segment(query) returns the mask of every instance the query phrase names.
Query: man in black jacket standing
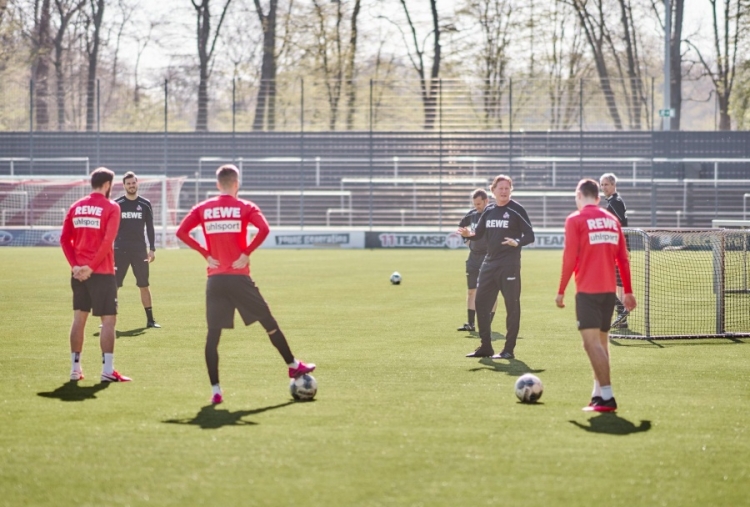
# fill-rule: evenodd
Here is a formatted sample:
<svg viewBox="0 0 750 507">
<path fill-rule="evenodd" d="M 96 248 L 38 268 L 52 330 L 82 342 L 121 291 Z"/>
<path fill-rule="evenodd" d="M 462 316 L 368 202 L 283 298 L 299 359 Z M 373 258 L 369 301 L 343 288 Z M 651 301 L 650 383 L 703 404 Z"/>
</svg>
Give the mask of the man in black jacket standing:
<svg viewBox="0 0 750 507">
<path fill-rule="evenodd" d="M 600 185 L 607 203 L 606 211 L 612 213 L 619 221 L 622 228 L 628 227 L 627 210 L 626 205 L 616 190 L 617 178 L 613 173 L 604 173 L 600 179 Z M 619 271 L 616 267 L 616 298 L 615 308 L 617 312 L 617 316 L 611 326 L 616 329 L 621 329 L 628 328 L 628 324 L 627 319 L 629 312 L 623 304 L 624 289 Z"/>
<path fill-rule="evenodd" d="M 467 312 L 468 320 L 464 325 L 458 328 L 458 331 L 466 331 L 471 332 L 475 331 L 476 299 L 476 292 L 479 275 L 479 273 L 487 251 L 486 239 L 482 239 L 474 240 L 465 238 L 464 241 L 468 244 L 469 250 L 469 255 L 466 261 L 466 272 L 468 289 L 467 298 Z M 477 189 L 472 192 L 472 199 L 473 209 L 466 214 L 459 224 L 459 227 L 468 227 L 473 231 L 482 214 L 489 203 L 488 194 L 484 189 Z"/>
<path fill-rule="evenodd" d="M 119 204 L 121 211 L 121 219 L 117 237 L 114 244 L 116 277 L 118 288 L 122 287 L 124 279 L 130 266 L 132 265 L 133 271 L 147 318 L 146 328 L 161 328 L 153 317 L 151 292 L 149 286 L 149 264 L 155 260 L 155 236 L 152 207 L 149 200 L 138 195 L 138 178 L 131 170 L 123 176 L 123 184 L 126 194 L 114 200 Z M 145 235 L 148 237 L 149 248 L 147 252 Z"/>
<path fill-rule="evenodd" d="M 501 359 L 513 359 L 515 347 L 520 325 L 520 296 L 521 290 L 520 267 L 521 247 L 533 243 L 535 238 L 528 215 L 522 205 L 511 199 L 512 179 L 505 175 L 499 175 L 494 180 L 490 189 L 495 197 L 496 204 L 487 207 L 477 223 L 474 231 L 465 227 L 459 229 L 460 236 L 474 240 L 486 237 L 487 245 L 487 254 L 480 271 L 476 299 L 476 307 L 481 345 L 466 357 L 491 357 Z M 506 310 L 506 338 L 503 350 L 495 356 L 491 341 L 491 311 L 499 293 L 502 293 Z"/>
</svg>

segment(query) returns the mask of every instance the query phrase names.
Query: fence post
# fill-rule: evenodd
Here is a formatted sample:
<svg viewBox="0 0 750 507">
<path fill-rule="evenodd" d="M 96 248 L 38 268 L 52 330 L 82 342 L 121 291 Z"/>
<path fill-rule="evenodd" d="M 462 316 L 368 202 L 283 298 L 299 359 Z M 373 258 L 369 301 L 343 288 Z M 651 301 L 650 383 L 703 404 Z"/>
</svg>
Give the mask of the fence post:
<svg viewBox="0 0 750 507">
<path fill-rule="evenodd" d="M 369 230 L 372 231 L 373 225 L 373 181 L 372 183 L 373 175 L 373 149 L 374 151 L 373 142 L 373 79 L 369 79 L 369 84 L 369 180 L 369 201 L 368 199 Z M 350 217 L 351 215 L 351 204 L 350 206 Z"/>
<path fill-rule="evenodd" d="M 583 91 L 584 81 L 582 77 L 579 81 L 579 179 L 583 178 L 583 163 L 584 151 L 583 128 L 584 121 L 583 118 L 584 113 L 583 102 Z"/>
<path fill-rule="evenodd" d="M 509 117 L 508 126 L 509 135 L 508 166 L 509 176 L 513 177 L 513 82 L 511 77 L 509 80 L 509 100 Z"/>
<path fill-rule="evenodd" d="M 162 249 L 166 248 L 167 244 L 167 224 L 168 210 L 167 187 L 167 179 L 166 175 L 162 178 L 161 191 L 161 200 L 162 204 L 161 209 L 161 219 L 162 223 L 161 238 L 161 247 Z"/>
<path fill-rule="evenodd" d="M 97 167 L 101 166 L 100 159 L 100 80 L 101 79 L 97 78 L 96 83 L 96 159 L 96 163 Z"/>
<path fill-rule="evenodd" d="M 650 137 L 651 149 L 651 176 L 650 180 L 651 190 L 651 214 L 650 221 L 651 227 L 656 227 L 656 206 L 653 204 L 656 203 L 656 189 L 654 181 L 655 172 L 654 161 L 654 139 L 655 119 L 654 115 L 655 109 L 655 81 L 652 76 L 651 89 L 651 97 L 652 95 L 651 106 L 652 110 L 651 117 L 652 118 L 651 125 L 651 133 Z"/>
<path fill-rule="evenodd" d="M 304 143 L 304 78 L 300 78 L 300 228 L 304 229 L 304 165 L 305 148 Z"/>
<path fill-rule="evenodd" d="M 164 81 L 164 152 L 163 156 L 164 160 L 164 174 L 167 175 L 168 173 L 168 81 L 166 78 Z M 196 183 L 196 202 L 199 202 L 198 197 L 198 183 Z"/>
<path fill-rule="evenodd" d="M 30 174 L 33 174 L 34 162 L 34 94 L 34 81 L 32 78 L 30 81 L 30 90 L 29 113 L 29 137 L 30 139 L 29 144 Z"/>
<path fill-rule="evenodd" d="M 232 84 L 232 156 L 233 162 L 236 162 L 236 77 L 233 77 Z"/>
<path fill-rule="evenodd" d="M 439 126 L 438 124 L 439 146 L 439 211 L 438 216 L 439 226 L 439 230 L 442 231 L 443 225 L 443 186 L 442 182 L 443 170 L 443 126 L 442 95 L 442 77 L 438 81 L 438 94 L 439 92 L 438 100 Z"/>
</svg>

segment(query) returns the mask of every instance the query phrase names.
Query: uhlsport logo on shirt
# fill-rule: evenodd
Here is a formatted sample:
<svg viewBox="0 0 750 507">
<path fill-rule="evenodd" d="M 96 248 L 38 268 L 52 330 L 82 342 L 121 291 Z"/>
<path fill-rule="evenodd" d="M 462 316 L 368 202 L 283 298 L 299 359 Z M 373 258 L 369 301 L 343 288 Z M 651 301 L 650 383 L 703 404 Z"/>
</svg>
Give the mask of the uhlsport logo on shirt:
<svg viewBox="0 0 750 507">
<path fill-rule="evenodd" d="M 616 245 L 619 243 L 619 238 L 618 234 L 608 231 L 599 231 L 595 232 L 589 232 L 589 241 L 592 245 L 596 244 L 600 244 L 609 243 Z"/>
<path fill-rule="evenodd" d="M 586 222 L 589 229 L 589 241 L 591 245 L 608 243 L 616 245 L 619 243 L 619 236 L 617 227 L 617 223 L 614 219 L 608 218 L 598 218 L 594 219 L 587 219 Z"/>
<path fill-rule="evenodd" d="M 87 228 L 100 229 L 100 219 L 93 217 L 77 217 L 73 218 L 73 228 Z"/>
<path fill-rule="evenodd" d="M 227 233 L 237 233 L 241 232 L 241 221 L 237 220 L 219 220 L 215 221 L 211 221 L 205 222 L 205 230 L 206 234 Z"/>
</svg>

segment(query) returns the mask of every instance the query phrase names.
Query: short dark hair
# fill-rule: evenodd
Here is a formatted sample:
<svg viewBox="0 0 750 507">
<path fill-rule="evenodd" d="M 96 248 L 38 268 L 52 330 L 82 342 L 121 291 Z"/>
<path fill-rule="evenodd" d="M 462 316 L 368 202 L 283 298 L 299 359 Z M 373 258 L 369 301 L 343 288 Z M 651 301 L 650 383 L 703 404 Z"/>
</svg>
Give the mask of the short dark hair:
<svg viewBox="0 0 750 507">
<path fill-rule="evenodd" d="M 125 183 L 125 181 L 131 178 L 135 178 L 137 182 L 138 179 L 136 175 L 133 171 L 129 171 L 124 174 L 122 181 Z"/>
<path fill-rule="evenodd" d="M 103 187 L 106 182 L 112 183 L 115 175 L 113 171 L 110 170 L 105 167 L 100 167 L 91 172 L 91 185 L 92 189 L 98 189 Z"/>
<path fill-rule="evenodd" d="M 483 189 L 477 189 L 473 191 L 472 195 L 472 199 L 481 198 L 484 200 L 488 200 L 488 195 L 486 191 Z"/>
<path fill-rule="evenodd" d="M 216 172 L 217 180 L 222 187 L 228 184 L 239 180 L 239 170 L 235 165 L 231 164 L 226 164 L 219 167 Z"/>
<path fill-rule="evenodd" d="M 584 197 L 593 198 L 599 198 L 599 183 L 592 179 L 583 179 L 578 183 L 577 189 Z"/>
<path fill-rule="evenodd" d="M 505 181 L 509 182 L 512 191 L 513 185 L 512 180 L 510 176 L 502 174 L 495 177 L 492 184 L 490 188 L 494 189 L 497 184 L 501 181 Z"/>
</svg>

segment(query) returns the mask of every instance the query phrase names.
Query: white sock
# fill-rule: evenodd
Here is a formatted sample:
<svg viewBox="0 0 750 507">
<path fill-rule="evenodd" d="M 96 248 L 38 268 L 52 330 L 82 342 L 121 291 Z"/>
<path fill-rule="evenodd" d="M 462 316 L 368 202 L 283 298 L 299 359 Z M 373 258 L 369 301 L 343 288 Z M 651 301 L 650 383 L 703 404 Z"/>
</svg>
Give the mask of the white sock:
<svg viewBox="0 0 750 507">
<path fill-rule="evenodd" d="M 217 384 L 212 385 L 212 394 L 216 395 L 217 394 L 221 394 L 222 392 L 221 387 L 220 389 L 220 384 L 217 383 Z"/>
<path fill-rule="evenodd" d="M 592 393 L 592 398 L 597 396 L 600 397 L 602 396 L 602 392 L 601 387 L 598 381 L 599 380 L 594 380 L 594 385 Z"/>
<path fill-rule="evenodd" d="M 72 352 L 71 355 L 71 371 L 78 371 L 80 372 L 82 370 L 80 361 L 80 357 L 81 353 L 79 352 Z"/>
<path fill-rule="evenodd" d="M 103 356 L 103 373 L 110 374 L 114 371 L 113 362 L 113 353 L 104 353 Z"/>
<path fill-rule="evenodd" d="M 601 396 L 604 401 L 608 400 L 613 398 L 613 394 L 611 385 L 607 386 L 601 386 Z"/>
<path fill-rule="evenodd" d="M 293 359 L 295 360 L 291 363 L 288 363 L 288 367 L 291 368 L 295 368 L 295 369 L 299 367 L 299 362 L 297 359 Z"/>
</svg>

